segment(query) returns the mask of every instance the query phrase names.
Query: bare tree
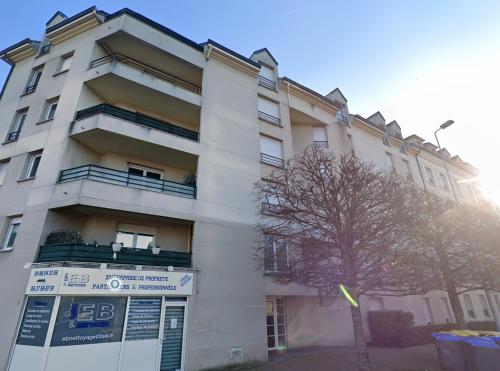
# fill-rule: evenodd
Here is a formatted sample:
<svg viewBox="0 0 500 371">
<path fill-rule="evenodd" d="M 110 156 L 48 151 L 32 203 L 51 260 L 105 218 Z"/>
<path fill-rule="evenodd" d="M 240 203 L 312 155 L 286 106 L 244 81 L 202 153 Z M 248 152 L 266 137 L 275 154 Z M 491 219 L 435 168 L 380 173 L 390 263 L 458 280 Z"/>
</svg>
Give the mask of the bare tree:
<svg viewBox="0 0 500 371">
<path fill-rule="evenodd" d="M 257 255 L 274 281 L 286 285 L 292 283 L 316 289 L 319 295 L 337 295 L 340 283 L 344 285 L 358 304 L 360 295 L 376 292 L 390 292 L 396 295 L 415 294 L 422 292 L 420 285 L 412 283 L 403 287 L 397 280 L 407 262 L 406 254 L 399 255 L 399 247 L 407 242 L 416 217 L 415 201 L 421 196 L 421 191 L 396 175 L 382 172 L 354 157 L 336 157 L 331 153 L 312 146 L 307 149 L 302 156 L 286 162 L 284 167 L 273 172 L 268 181 L 261 182 L 256 186 L 259 198 L 267 200 L 263 203 L 264 218 L 261 226 L 265 242 L 259 246 Z M 358 370 L 365 371 L 370 369 L 365 337 L 359 305 L 351 305 L 351 311 L 357 356 Z M 410 266 L 406 269 L 417 271 L 418 267 Z"/>
<path fill-rule="evenodd" d="M 458 205 L 432 194 L 428 194 L 419 205 L 420 211 L 420 220 L 415 225 L 412 241 L 407 244 L 406 254 L 420 269 L 420 274 L 428 278 L 428 283 L 432 289 L 441 289 L 447 291 L 457 324 L 461 328 L 467 328 L 459 298 L 459 294 L 478 289 L 491 290 L 498 290 L 500 286 L 500 220 L 489 204 L 474 205 L 462 204 Z M 408 274 L 401 279 L 415 281 L 415 276 Z"/>
</svg>

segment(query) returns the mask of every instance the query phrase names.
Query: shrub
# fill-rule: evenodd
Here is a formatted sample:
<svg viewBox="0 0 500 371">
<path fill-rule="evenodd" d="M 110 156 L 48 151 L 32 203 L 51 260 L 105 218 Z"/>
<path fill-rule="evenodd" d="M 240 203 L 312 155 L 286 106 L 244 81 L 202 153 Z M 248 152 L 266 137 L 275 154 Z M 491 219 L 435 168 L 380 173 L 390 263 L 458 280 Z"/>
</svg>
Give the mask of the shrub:
<svg viewBox="0 0 500 371">
<path fill-rule="evenodd" d="M 84 242 L 79 232 L 68 228 L 65 229 L 61 229 L 50 232 L 46 239 L 45 245 L 62 245 L 81 244 Z"/>
<path fill-rule="evenodd" d="M 410 341 L 413 336 L 413 332 L 414 318 L 413 313 L 396 310 L 384 310 L 380 311 L 370 311 L 368 314 L 368 321 L 373 344 L 378 346 L 395 347 L 405 347 Z"/>
</svg>

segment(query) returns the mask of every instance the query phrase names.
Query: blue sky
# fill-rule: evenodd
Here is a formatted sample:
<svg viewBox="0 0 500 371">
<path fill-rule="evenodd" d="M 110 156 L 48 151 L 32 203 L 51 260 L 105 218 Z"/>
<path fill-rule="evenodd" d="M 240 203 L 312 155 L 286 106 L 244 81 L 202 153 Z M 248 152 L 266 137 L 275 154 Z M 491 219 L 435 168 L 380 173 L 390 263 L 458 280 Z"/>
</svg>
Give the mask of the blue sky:
<svg viewBox="0 0 500 371">
<path fill-rule="evenodd" d="M 128 7 L 198 42 L 205 41 L 210 38 L 246 56 L 256 49 L 267 47 L 279 62 L 279 72 L 323 94 L 339 87 L 348 99 L 351 112 L 367 116 L 379 109 L 388 121 L 396 119 L 402 127 L 404 135 L 417 134 L 429 140 L 440 123 L 451 118 L 457 123 L 441 134 L 442 141 L 453 154 L 457 153 L 480 168 L 493 181 L 497 159 L 491 157 L 491 149 L 500 144 L 500 128 L 496 113 L 500 73 L 500 1 L 387 0 L 369 1 L 296 1 L 218 1 L 117 1 L 111 0 L 100 2 L 50 0 L 8 2 L 0 16 L 0 49 L 28 37 L 39 39 L 46 21 L 58 10 L 70 16 L 92 5 L 109 12 Z M 7 64 L 0 64 L 0 81 L 4 81 L 8 71 Z"/>
</svg>

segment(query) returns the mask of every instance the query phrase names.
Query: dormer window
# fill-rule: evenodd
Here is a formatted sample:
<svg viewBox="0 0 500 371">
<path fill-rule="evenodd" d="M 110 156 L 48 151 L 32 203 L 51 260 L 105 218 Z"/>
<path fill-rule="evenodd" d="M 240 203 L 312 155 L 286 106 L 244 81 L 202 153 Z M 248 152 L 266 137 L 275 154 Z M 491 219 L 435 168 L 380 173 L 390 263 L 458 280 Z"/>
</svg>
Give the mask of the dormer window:
<svg viewBox="0 0 500 371">
<path fill-rule="evenodd" d="M 387 135 L 384 135 L 382 139 L 383 140 L 383 144 L 387 146 L 390 146 L 389 139 Z"/>
</svg>

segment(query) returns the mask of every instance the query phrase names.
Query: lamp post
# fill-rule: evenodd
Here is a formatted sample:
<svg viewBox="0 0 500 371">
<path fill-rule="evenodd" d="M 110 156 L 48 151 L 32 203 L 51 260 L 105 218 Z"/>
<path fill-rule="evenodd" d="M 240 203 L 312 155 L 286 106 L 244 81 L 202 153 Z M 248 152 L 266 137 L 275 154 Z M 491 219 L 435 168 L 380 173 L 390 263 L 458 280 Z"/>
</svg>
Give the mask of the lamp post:
<svg viewBox="0 0 500 371">
<path fill-rule="evenodd" d="M 447 121 L 440 125 L 440 126 L 434 133 L 435 137 L 439 150 L 441 159 L 443 163 L 447 176 L 453 195 L 455 201 L 458 205 L 458 198 L 455 190 L 454 183 L 449 172 L 446 161 L 443 154 L 437 134 L 439 130 L 443 130 L 447 128 L 453 124 L 455 122 L 452 120 L 447 120 Z"/>
</svg>

